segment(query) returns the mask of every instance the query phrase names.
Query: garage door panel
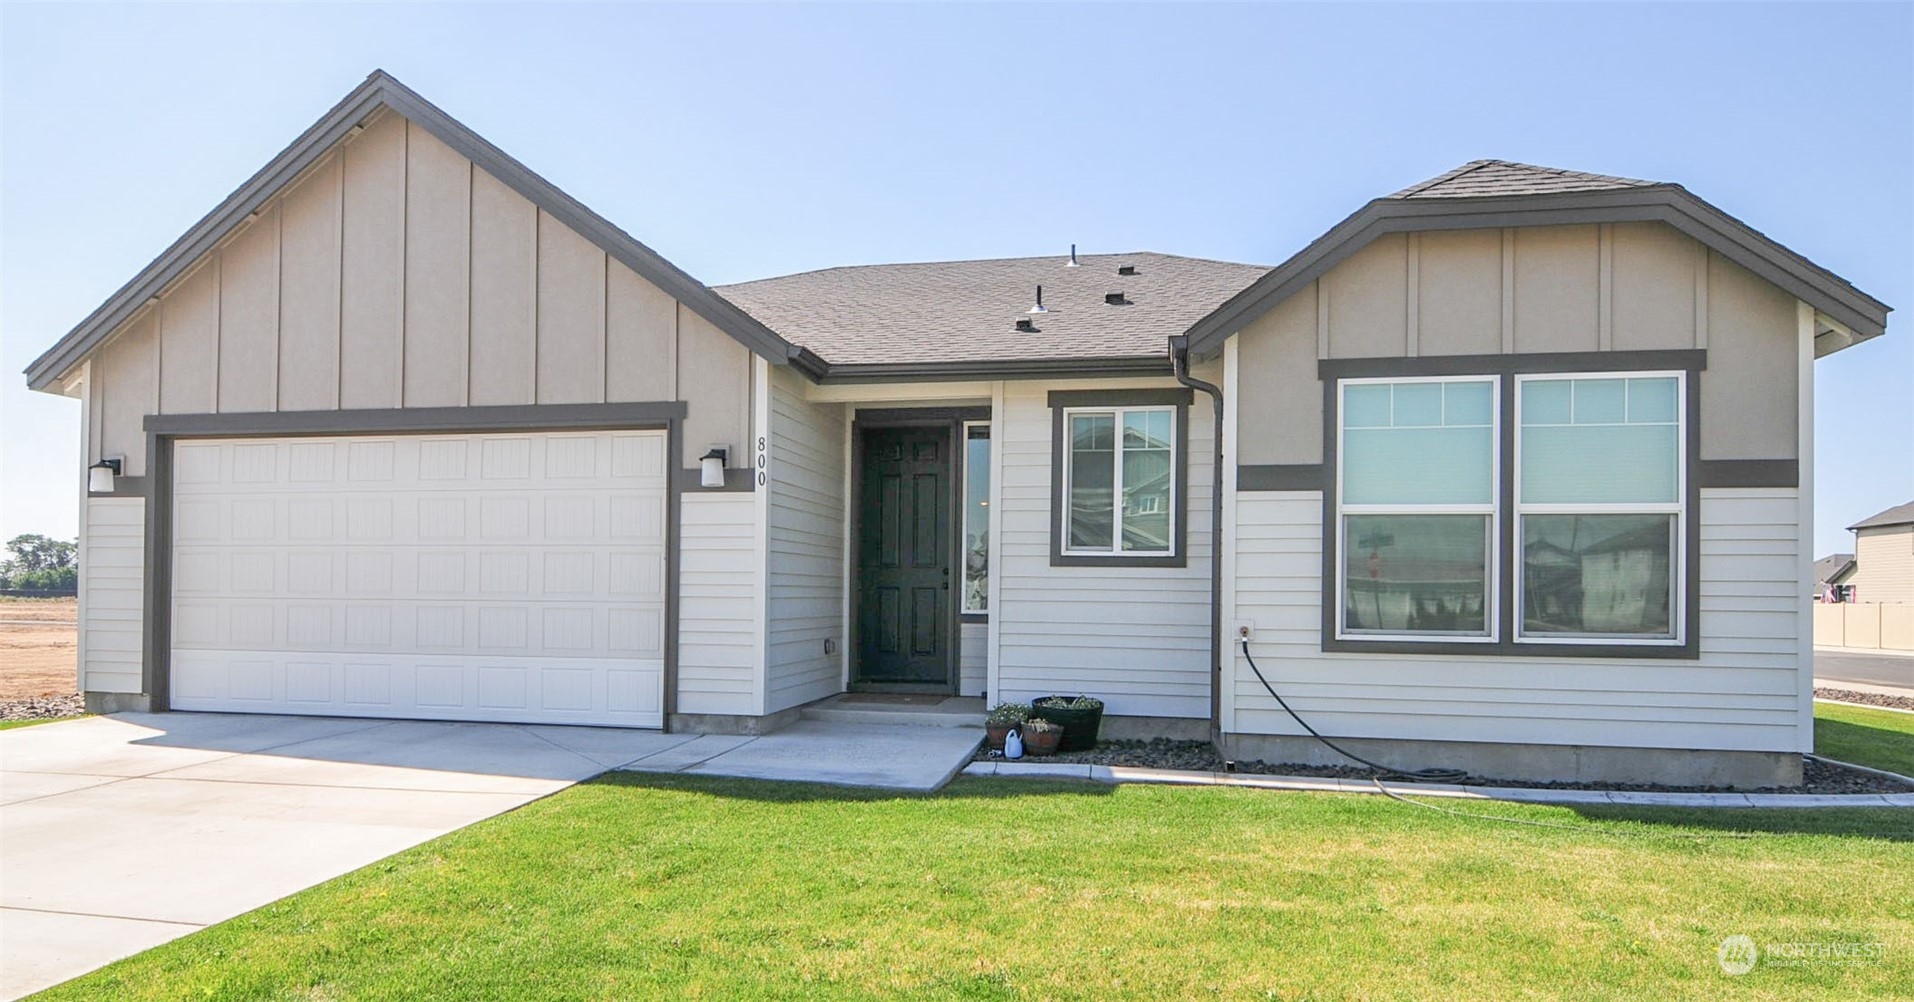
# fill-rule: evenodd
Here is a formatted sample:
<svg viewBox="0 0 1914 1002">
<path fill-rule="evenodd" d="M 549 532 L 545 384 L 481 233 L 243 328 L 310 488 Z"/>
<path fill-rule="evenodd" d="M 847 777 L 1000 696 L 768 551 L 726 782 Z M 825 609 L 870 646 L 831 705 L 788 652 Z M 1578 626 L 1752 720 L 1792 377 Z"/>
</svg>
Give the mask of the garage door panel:
<svg viewBox="0 0 1914 1002">
<path fill-rule="evenodd" d="M 660 725 L 662 708 L 665 503 L 664 435 L 658 431 L 553 434 L 195 441 L 175 445 L 173 699 L 180 709 L 243 709 L 381 716 Z"/>
</svg>

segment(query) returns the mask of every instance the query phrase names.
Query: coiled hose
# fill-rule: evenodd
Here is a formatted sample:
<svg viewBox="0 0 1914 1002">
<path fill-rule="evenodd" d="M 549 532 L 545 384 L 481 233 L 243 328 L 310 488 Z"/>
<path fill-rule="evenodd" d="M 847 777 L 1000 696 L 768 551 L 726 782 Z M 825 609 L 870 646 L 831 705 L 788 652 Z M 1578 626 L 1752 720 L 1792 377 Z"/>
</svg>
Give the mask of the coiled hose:
<svg viewBox="0 0 1914 1002">
<path fill-rule="evenodd" d="M 1467 777 L 1467 771 L 1447 768 L 1428 768 L 1412 771 L 1395 769 L 1367 759 L 1343 748 L 1321 734 L 1291 708 L 1260 670 L 1249 650 L 1249 637 L 1243 636 L 1239 640 L 1245 659 L 1262 685 L 1290 716 L 1312 736 L 1326 746 L 1343 756 L 1377 771 L 1382 777 L 1416 782 L 1437 783 L 1459 783 Z"/>
</svg>

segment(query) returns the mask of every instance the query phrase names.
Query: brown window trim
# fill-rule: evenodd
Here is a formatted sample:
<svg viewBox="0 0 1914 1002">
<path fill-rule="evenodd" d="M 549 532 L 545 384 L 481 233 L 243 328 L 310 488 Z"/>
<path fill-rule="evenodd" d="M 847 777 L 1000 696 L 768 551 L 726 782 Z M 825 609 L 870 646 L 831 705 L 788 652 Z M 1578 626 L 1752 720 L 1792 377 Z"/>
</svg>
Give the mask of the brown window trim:
<svg viewBox="0 0 1914 1002">
<path fill-rule="evenodd" d="M 1188 411 L 1194 395 L 1189 387 L 1152 389 L 1050 390 L 1047 402 L 1052 411 L 1050 566 L 1055 567 L 1155 568 L 1180 568 L 1188 566 L 1188 512 L 1189 508 Z M 1173 491 L 1177 502 L 1172 534 L 1176 542 L 1173 554 L 1162 556 L 1125 555 L 1093 556 L 1063 553 L 1066 499 L 1063 480 L 1065 439 L 1063 415 L 1065 408 L 1139 407 L 1172 405 L 1175 409 L 1175 471 Z"/>
<path fill-rule="evenodd" d="M 1670 350 L 1323 360 L 1318 363 L 1323 390 L 1324 480 L 1321 651 L 1339 653 L 1455 655 L 1501 658 L 1609 658 L 1639 660 L 1696 660 L 1700 657 L 1699 564 L 1701 467 L 1700 462 L 1700 378 L 1706 367 L 1706 350 Z M 1675 369 L 1687 372 L 1684 406 L 1685 478 L 1682 553 L 1682 643 L 1663 645 L 1570 644 L 1519 642 L 1514 577 L 1518 571 L 1515 532 L 1515 376 L 1542 373 L 1615 373 Z M 1499 587 L 1494 597 L 1500 613 L 1501 635 L 1491 642 L 1338 639 L 1336 522 L 1339 518 L 1338 476 L 1339 382 L 1343 378 L 1442 375 L 1499 377 L 1501 479 L 1498 489 Z"/>
</svg>

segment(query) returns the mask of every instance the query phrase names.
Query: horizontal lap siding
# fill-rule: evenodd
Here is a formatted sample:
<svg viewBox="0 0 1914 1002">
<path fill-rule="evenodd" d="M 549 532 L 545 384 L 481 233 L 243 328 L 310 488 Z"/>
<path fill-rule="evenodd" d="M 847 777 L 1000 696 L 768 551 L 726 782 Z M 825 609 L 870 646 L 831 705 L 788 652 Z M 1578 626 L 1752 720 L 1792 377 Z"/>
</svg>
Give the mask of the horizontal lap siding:
<svg viewBox="0 0 1914 1002">
<path fill-rule="evenodd" d="M 79 689 L 88 692 L 142 693 L 142 672 L 144 539 L 144 500 L 120 498 L 90 498 L 85 501 L 85 529 L 80 560 L 80 602 L 83 627 L 80 639 Z"/>
<path fill-rule="evenodd" d="M 1244 493 L 1237 497 L 1235 609 L 1232 621 L 1253 624 L 1258 666 L 1314 727 L 1331 736 L 1415 738 L 1441 740 L 1784 751 L 1796 748 L 1798 723 L 1797 498 L 1793 489 L 1712 489 L 1701 492 L 1699 661 L 1324 654 L 1320 649 L 1322 496 L 1316 492 Z M 1263 689 L 1238 651 L 1227 663 L 1231 703 L 1225 722 L 1232 733 L 1302 733 Z"/>
<path fill-rule="evenodd" d="M 680 510 L 679 634 L 678 641 L 678 713 L 759 714 L 756 690 L 760 649 L 757 626 L 761 598 L 757 594 L 758 559 L 755 500 L 750 493 L 690 493 L 682 495 Z"/>
<path fill-rule="evenodd" d="M 960 648 L 960 674 L 959 695 L 971 697 L 984 695 L 987 685 L 987 674 L 989 627 L 988 622 L 967 622 L 961 625 Z"/>
<path fill-rule="evenodd" d="M 795 376 L 782 369 L 772 374 L 768 512 L 767 714 L 842 691 L 842 653 L 825 653 L 824 642 L 838 638 L 844 614 L 845 418 L 841 405 L 808 403 L 799 396 Z"/>
<path fill-rule="evenodd" d="M 996 443 L 1002 451 L 1001 501 L 993 517 L 1001 535 L 1000 604 L 992 612 L 992 624 L 1000 633 L 998 698 L 1020 701 L 1051 693 L 1084 693 L 1102 698 L 1111 714 L 1203 718 L 1209 715 L 1209 579 L 1213 427 L 1206 399 L 1199 395 L 1189 411 L 1188 461 L 1190 489 L 1187 495 L 1189 560 L 1184 568 L 1050 567 L 1052 416 L 1046 397 L 1051 388 L 1087 389 L 1084 384 L 1019 383 L 1006 384 Z"/>
</svg>

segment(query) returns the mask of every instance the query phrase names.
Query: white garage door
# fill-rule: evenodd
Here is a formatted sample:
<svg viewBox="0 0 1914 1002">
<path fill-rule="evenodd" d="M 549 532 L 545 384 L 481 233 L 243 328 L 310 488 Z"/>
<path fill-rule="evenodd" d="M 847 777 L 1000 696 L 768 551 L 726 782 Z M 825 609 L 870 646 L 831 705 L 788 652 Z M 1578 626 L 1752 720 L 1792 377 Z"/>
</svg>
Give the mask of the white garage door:
<svg viewBox="0 0 1914 1002">
<path fill-rule="evenodd" d="M 174 452 L 171 697 L 175 709 L 463 720 L 660 726 L 662 722 L 666 493 L 665 434 L 656 430 L 565 433 L 181 440 Z"/>
</svg>

